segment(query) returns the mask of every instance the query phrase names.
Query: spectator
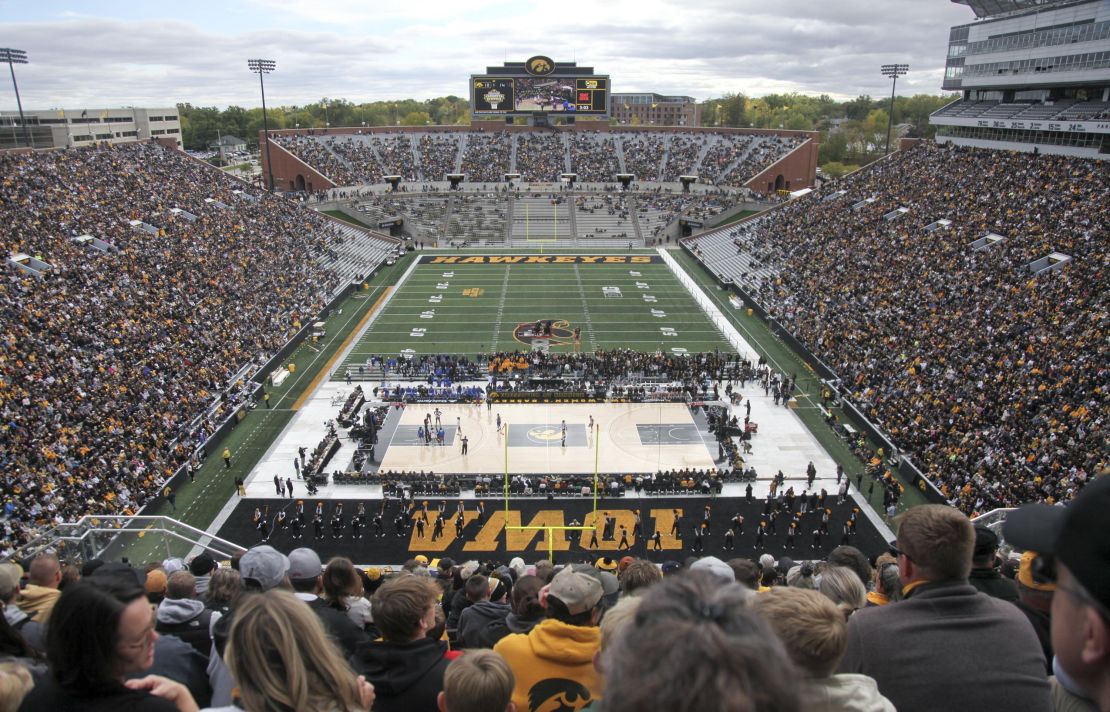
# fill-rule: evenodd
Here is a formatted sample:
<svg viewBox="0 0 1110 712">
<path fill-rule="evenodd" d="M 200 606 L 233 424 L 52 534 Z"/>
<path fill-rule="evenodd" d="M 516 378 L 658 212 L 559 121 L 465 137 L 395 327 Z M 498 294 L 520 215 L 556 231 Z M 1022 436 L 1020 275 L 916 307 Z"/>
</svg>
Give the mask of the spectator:
<svg viewBox="0 0 1110 712">
<path fill-rule="evenodd" d="M 211 636 L 210 632 L 212 611 L 206 608 L 203 602 L 196 599 L 195 577 L 188 571 L 177 571 L 170 575 L 167 582 L 165 599 L 157 606 L 155 630 L 162 636 L 175 636 L 189 644 L 200 654 L 207 657 L 211 649 Z"/>
<path fill-rule="evenodd" d="M 885 554 L 878 558 L 874 578 L 874 590 L 867 592 L 867 606 L 880 606 L 885 605 L 901 599 L 902 582 L 899 573 L 899 568 L 895 557 Z"/>
<path fill-rule="evenodd" d="M 214 559 L 206 552 L 203 552 L 192 559 L 189 564 L 189 570 L 195 578 L 195 589 L 197 597 L 203 597 L 207 592 L 212 573 L 218 566 Z"/>
<path fill-rule="evenodd" d="M 238 570 L 230 568 L 218 568 L 211 574 L 208 589 L 203 597 L 206 608 L 218 612 L 222 615 L 226 615 L 230 610 L 233 602 L 241 590 L 240 574 Z"/>
<path fill-rule="evenodd" d="M 1105 514 L 1110 510 L 1110 475 L 1103 473 L 1087 486 L 1071 505 L 1065 508 L 1038 504 L 1028 505 L 1010 513 L 1004 524 L 1003 532 L 1009 544 L 1037 552 L 1041 556 L 1054 556 L 1056 589 L 1051 608 L 1051 640 L 1057 663 L 1057 680 L 1071 680 L 1074 693 L 1092 701 L 1101 712 L 1110 711 L 1110 522 Z M 1065 696 L 1057 689 L 1053 695 Z"/>
<path fill-rule="evenodd" d="M 439 712 L 516 712 L 511 699 L 515 682 L 511 668 L 500 655 L 488 650 L 473 650 L 450 663 L 444 676 L 444 689 L 437 698 Z"/>
<path fill-rule="evenodd" d="M 324 598 L 333 608 L 345 610 L 348 617 L 360 630 L 367 631 L 373 626 L 370 603 L 363 595 L 364 589 L 362 579 L 351 561 L 344 557 L 335 557 L 328 562 L 323 575 Z"/>
<path fill-rule="evenodd" d="M 807 562 L 806 563 L 791 566 L 786 572 L 785 579 L 786 585 L 791 587 L 812 590 L 816 589 L 816 580 L 813 565 Z"/>
<path fill-rule="evenodd" d="M 566 567 L 554 576 L 541 599 L 545 605 L 547 618 L 526 634 L 513 634 L 502 639 L 493 647 L 512 667 L 516 683 L 512 699 L 518 709 L 539 709 L 548 703 L 577 707 L 601 696 L 603 681 L 592 663 L 600 642 L 597 626 L 601 613 L 602 585 L 598 579 Z"/>
<path fill-rule="evenodd" d="M 467 581 L 466 587 L 469 598 L 472 585 L 475 589 L 474 594 L 479 597 L 474 603 L 461 614 L 458 631 L 458 643 L 461 648 L 478 648 L 483 647 L 484 634 L 488 627 L 505 620 L 512 610 L 507 600 L 508 588 L 500 578 L 494 577 L 488 578 L 476 575 Z M 478 590 L 479 583 L 484 590 Z"/>
<path fill-rule="evenodd" d="M 947 709 L 1004 709 L 1014 712 L 1044 712 L 1050 708 L 1049 689 L 1044 674 L 1045 663 L 1036 637 L 1026 619 L 1010 604 L 981 594 L 968 584 L 974 540 L 973 526 L 957 509 L 941 505 L 919 505 L 899 515 L 896 548 L 906 598 L 896 605 L 860 609 L 848 622 L 848 650 L 838 669 L 842 672 L 867 674 L 876 680 L 880 691 L 901 712 Z"/>
<path fill-rule="evenodd" d="M 372 602 L 375 623 L 383 635 L 383 640 L 371 642 L 360 649 L 352 659 L 353 666 L 373 684 L 377 698 L 375 708 L 376 712 L 411 712 L 435 709 L 437 696 L 442 691 L 444 675 L 448 663 L 446 643 L 426 637 L 427 632 L 436 626 L 435 612 L 438 587 L 427 577 L 404 575 L 383 584 L 374 595 Z"/>
<path fill-rule="evenodd" d="M 0 607 L 2 607 L 5 621 L 12 629 L 14 635 L 22 639 L 34 650 L 40 653 L 45 652 L 45 627 L 40 623 L 31 619 L 29 615 L 15 605 L 15 601 L 19 594 L 22 571 L 18 565 L 11 563 L 2 563 L 0 567 Z"/>
<path fill-rule="evenodd" d="M 293 550 L 289 555 L 289 580 L 297 598 L 305 602 L 317 614 L 328 633 L 340 647 L 346 657 L 353 655 L 370 640 L 365 632 L 348 617 L 347 612 L 348 608 L 344 600 L 326 601 L 319 596 L 323 591 L 323 568 L 321 560 L 314 550 L 303 547 Z"/>
<path fill-rule="evenodd" d="M 636 559 L 629 564 L 621 574 L 619 578 L 622 596 L 641 596 L 651 587 L 662 581 L 663 577 L 659 567 L 649 560 L 643 559 Z"/>
<path fill-rule="evenodd" d="M 758 590 L 759 586 L 760 570 L 758 564 L 749 559 L 738 559 L 730 559 L 727 563 L 733 570 L 736 582 L 753 591 Z"/>
<path fill-rule="evenodd" d="M 154 613 L 147 600 L 138 572 L 85 580 L 71 586 L 58 599 L 47 633 L 47 655 L 50 665 L 50 675 L 39 681 L 24 699 L 20 709 L 26 712 L 49 710 L 56 711 L 121 708 L 145 712 L 196 710 L 196 706 L 186 691 L 179 706 L 153 695 L 143 689 L 139 680 L 124 685 L 125 676 L 147 670 L 154 661 L 157 634 L 154 629 Z"/>
<path fill-rule="evenodd" d="M 153 568 L 147 572 L 144 586 L 148 600 L 153 606 L 158 606 L 164 600 L 166 593 L 168 581 L 166 572 L 160 568 Z"/>
<path fill-rule="evenodd" d="M 374 688 L 361 676 L 357 677 L 324 631 L 320 619 L 288 592 L 275 589 L 256 595 L 248 596 L 236 610 L 225 653 L 229 669 L 237 684 L 241 708 L 247 712 L 268 712 L 272 710 L 293 710 L 311 712 L 365 712 L 375 703 Z M 239 706 L 219 708 L 219 712 L 234 712 Z"/>
<path fill-rule="evenodd" d="M 700 558 L 689 567 L 689 571 L 705 571 L 711 574 L 720 580 L 724 584 L 735 582 L 735 574 L 730 566 L 716 557 L 709 556 Z"/>
<path fill-rule="evenodd" d="M 627 596 L 618 601 L 612 608 L 607 611 L 599 626 L 600 636 L 600 648 L 594 656 L 594 666 L 603 677 L 605 673 L 603 659 L 612 646 L 617 637 L 633 622 L 641 600 L 641 596 Z M 582 708 L 582 712 L 595 712 L 601 709 L 604 700 L 593 699 L 586 707 Z"/>
<path fill-rule="evenodd" d="M 969 582 L 981 592 L 1003 600 L 1014 602 L 1018 601 L 1018 592 L 1014 582 L 1002 576 L 997 558 L 998 537 L 992 530 L 983 526 L 975 526 L 975 545 Z"/>
<path fill-rule="evenodd" d="M 866 556 L 855 546 L 843 545 L 835 548 L 827 557 L 827 561 L 830 566 L 844 566 L 855 572 L 863 585 L 867 586 L 873 575 L 872 567 Z"/>
<path fill-rule="evenodd" d="M 894 704 L 881 695 L 874 679 L 861 674 L 834 674 L 847 646 L 847 632 L 843 610 L 818 592 L 788 587 L 778 587 L 752 600 L 752 607 L 772 628 L 803 675 L 800 687 L 801 708 L 807 712 L 895 712 Z M 846 579 L 863 589 L 854 573 L 842 567 L 835 567 L 843 572 Z"/>
<path fill-rule="evenodd" d="M 744 605 L 748 597 L 738 585 L 721 585 L 718 579 L 703 572 L 689 572 L 666 578 L 642 597 L 633 623 L 616 635 L 611 649 L 602 656 L 601 663 L 606 675 L 606 691 L 601 708 L 607 712 L 628 712 L 651 709 L 684 712 L 698 710 L 718 710 L 722 712 L 790 712 L 802 710 L 796 688 L 796 671 L 783 648 L 767 625 Z"/>
<path fill-rule="evenodd" d="M 48 623 L 53 607 L 60 596 L 61 570 L 59 560 L 53 554 L 40 554 L 32 560 L 27 575 L 28 584 L 22 589 L 16 602 L 17 606 L 33 620 L 44 625 Z"/>
<path fill-rule="evenodd" d="M 447 629 L 449 636 L 455 637 L 458 625 L 462 612 L 475 602 L 465 589 L 465 583 L 478 572 L 480 567 L 477 561 L 468 561 L 455 571 L 456 577 L 456 587 L 450 600 L 450 604 L 447 608 Z"/>
<path fill-rule="evenodd" d="M 834 567 L 826 567 L 819 575 L 816 588 L 822 594 L 829 598 L 838 608 L 846 621 L 856 610 L 865 606 L 867 601 L 867 591 L 854 571 L 846 567 Z"/>
<path fill-rule="evenodd" d="M 1053 572 L 1045 570 L 1051 568 L 1051 559 L 1043 560 L 1037 552 L 1029 550 L 1022 554 L 1017 577 L 1018 599 L 1014 603 L 1028 618 L 1039 640 L 1047 662 L 1047 673 L 1052 675 L 1052 663 L 1054 656 L 1051 639 L 1051 608 L 1056 588 L 1056 584 L 1052 577 Z"/>
<path fill-rule="evenodd" d="M 533 575 L 522 575 L 513 586 L 510 595 L 510 612 L 502 619 L 492 620 L 478 635 L 479 646 L 492 649 L 501 639 L 510 634 L 527 634 L 543 619 L 545 611 L 539 600 L 540 591 L 545 582 Z"/>
</svg>

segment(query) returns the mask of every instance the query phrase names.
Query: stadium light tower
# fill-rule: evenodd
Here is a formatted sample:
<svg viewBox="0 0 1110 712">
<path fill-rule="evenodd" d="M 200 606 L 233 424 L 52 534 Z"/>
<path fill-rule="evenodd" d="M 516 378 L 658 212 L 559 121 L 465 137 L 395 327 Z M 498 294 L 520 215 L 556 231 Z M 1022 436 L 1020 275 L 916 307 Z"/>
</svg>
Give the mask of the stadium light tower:
<svg viewBox="0 0 1110 712">
<path fill-rule="evenodd" d="M 264 133 L 266 144 L 266 155 L 270 193 L 274 191 L 274 181 L 270 154 L 267 113 L 265 102 L 263 75 L 274 71 L 277 63 L 273 60 L 259 59 L 248 59 L 248 66 L 251 72 L 259 74 L 262 102 L 264 125 Z"/>
<path fill-rule="evenodd" d="M 9 65 L 9 67 L 15 92 L 21 125 L 27 145 L 33 148 L 29 130 L 24 117 L 14 71 L 14 64 L 28 64 L 26 52 L 22 50 L 7 48 L 0 48 L 0 61 L 6 61 Z"/>
<path fill-rule="evenodd" d="M 888 127 L 885 153 L 889 155 L 890 138 L 892 127 L 896 82 L 898 77 L 907 74 L 909 68 L 908 64 L 887 64 L 881 66 L 881 73 L 887 77 L 892 78 L 892 92 L 888 117 Z"/>
</svg>

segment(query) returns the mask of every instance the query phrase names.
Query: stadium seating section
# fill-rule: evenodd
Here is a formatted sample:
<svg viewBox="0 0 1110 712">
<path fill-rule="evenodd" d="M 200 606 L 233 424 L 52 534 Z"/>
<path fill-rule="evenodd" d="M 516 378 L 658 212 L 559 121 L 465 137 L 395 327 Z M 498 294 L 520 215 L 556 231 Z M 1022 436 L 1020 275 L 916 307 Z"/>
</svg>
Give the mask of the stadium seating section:
<svg viewBox="0 0 1110 712">
<path fill-rule="evenodd" d="M 1039 499 L 1068 500 L 1108 459 L 1105 410 L 1110 389 L 1107 274 L 1110 213 L 1110 175 L 1102 162 L 948 147 L 925 142 L 758 218 L 696 238 L 690 247 L 711 270 L 747 291 L 839 376 L 842 389 L 920 463 L 950 498 L 968 513 Z M 991 233 L 1007 239 L 981 240 Z"/>
</svg>

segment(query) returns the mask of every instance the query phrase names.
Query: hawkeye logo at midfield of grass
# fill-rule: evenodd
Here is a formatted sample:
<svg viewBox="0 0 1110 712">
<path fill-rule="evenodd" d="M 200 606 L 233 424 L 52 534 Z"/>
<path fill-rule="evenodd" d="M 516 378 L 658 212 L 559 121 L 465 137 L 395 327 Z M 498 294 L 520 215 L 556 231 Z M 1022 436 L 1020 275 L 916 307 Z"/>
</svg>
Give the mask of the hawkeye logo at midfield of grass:
<svg viewBox="0 0 1110 712">
<path fill-rule="evenodd" d="M 425 255 L 420 258 L 420 264 L 450 264 L 454 265 L 477 264 L 601 264 L 647 264 L 662 263 L 662 258 L 657 255 L 491 255 L 461 256 L 463 255 L 437 256 Z"/>
<path fill-rule="evenodd" d="M 561 319 L 557 320 L 540 320 L 532 322 L 520 323 L 514 328 L 513 337 L 516 341 L 534 348 L 547 348 L 555 346 L 572 346 L 574 342 L 574 332 L 568 320 Z"/>
</svg>

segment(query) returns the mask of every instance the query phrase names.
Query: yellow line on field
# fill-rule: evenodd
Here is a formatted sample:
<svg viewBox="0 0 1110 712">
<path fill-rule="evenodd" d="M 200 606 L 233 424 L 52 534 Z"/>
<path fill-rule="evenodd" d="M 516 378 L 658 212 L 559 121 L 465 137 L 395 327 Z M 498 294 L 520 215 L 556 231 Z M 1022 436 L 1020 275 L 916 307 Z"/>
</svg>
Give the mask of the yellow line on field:
<svg viewBox="0 0 1110 712">
<path fill-rule="evenodd" d="M 350 344 L 362 330 L 365 325 L 393 289 L 387 285 L 380 296 L 366 313 L 329 360 L 320 370 L 317 375 L 292 406 L 291 410 L 298 411 L 311 394 L 315 392 L 323 381 L 330 376 L 333 368 L 340 357 L 347 349 Z"/>
</svg>

